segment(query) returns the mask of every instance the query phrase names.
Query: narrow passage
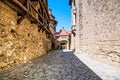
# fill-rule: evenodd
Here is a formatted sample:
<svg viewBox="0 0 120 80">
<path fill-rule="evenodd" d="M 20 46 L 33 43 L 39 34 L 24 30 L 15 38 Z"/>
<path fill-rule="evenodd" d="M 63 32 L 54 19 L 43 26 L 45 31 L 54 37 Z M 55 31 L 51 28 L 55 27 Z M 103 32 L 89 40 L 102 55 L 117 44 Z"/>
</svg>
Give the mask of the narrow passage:
<svg viewBox="0 0 120 80">
<path fill-rule="evenodd" d="M 36 58 L 33 60 L 25 64 L 19 66 L 15 68 L 13 68 L 2 73 L 0 73 L 0 78 L 1 78 L 0 80 L 102 80 L 99 76 L 95 74 L 92 70 L 79 60 L 80 59 L 76 57 L 72 51 L 65 51 L 59 50 L 56 50 L 52 51 L 46 55 L 45 55 L 41 57 Z"/>
</svg>

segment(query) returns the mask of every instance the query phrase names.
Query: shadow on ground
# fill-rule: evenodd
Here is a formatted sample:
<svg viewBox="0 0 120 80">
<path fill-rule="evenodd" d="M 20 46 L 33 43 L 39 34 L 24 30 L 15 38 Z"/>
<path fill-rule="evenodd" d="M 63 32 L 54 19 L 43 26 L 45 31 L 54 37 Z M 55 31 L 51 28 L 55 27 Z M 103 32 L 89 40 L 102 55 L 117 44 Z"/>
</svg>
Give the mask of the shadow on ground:
<svg viewBox="0 0 120 80">
<path fill-rule="evenodd" d="M 27 63 L 14 68 L 12 68 L 1 73 L 0 74 L 0 80 L 103 80 L 88 67 L 75 56 L 72 51 L 65 51 L 59 50 L 55 50 L 53 51 L 52 51 L 48 54 L 44 56 L 36 58 L 31 61 Z"/>
</svg>

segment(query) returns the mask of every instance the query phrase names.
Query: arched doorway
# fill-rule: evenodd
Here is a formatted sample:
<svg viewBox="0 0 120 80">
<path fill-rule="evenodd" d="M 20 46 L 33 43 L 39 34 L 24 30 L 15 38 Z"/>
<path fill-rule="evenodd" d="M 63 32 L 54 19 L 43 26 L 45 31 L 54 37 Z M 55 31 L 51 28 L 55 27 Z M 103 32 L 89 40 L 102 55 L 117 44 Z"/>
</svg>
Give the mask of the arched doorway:
<svg viewBox="0 0 120 80">
<path fill-rule="evenodd" d="M 65 40 L 64 40 L 60 41 L 61 50 L 62 49 L 67 49 L 67 41 Z"/>
</svg>

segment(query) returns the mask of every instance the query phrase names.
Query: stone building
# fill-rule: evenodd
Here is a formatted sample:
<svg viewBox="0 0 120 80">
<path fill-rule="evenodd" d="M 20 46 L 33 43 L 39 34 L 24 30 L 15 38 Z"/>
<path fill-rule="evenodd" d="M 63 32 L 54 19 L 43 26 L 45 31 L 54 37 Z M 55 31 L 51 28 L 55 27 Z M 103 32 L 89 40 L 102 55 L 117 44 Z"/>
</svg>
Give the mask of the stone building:
<svg viewBox="0 0 120 80">
<path fill-rule="evenodd" d="M 62 28 L 60 31 L 55 33 L 55 36 L 56 38 L 59 42 L 59 44 L 57 44 L 57 48 L 61 49 L 65 49 L 69 50 L 70 49 L 71 35 L 71 30 L 67 31 L 63 29 L 65 28 Z"/>
<path fill-rule="evenodd" d="M 91 56 L 91 57 L 103 62 L 116 66 L 120 67 L 120 31 L 120 1 L 118 0 L 69 0 L 69 4 L 71 5 L 72 27 L 72 32 L 73 30 L 76 34 L 74 38 L 74 36 L 72 36 L 72 40 L 71 45 L 72 43 L 73 48 L 75 48 L 76 53 L 80 53 L 80 54 L 84 53 L 86 55 Z"/>
<path fill-rule="evenodd" d="M 49 28 L 52 34 L 52 49 L 53 49 L 57 48 L 54 46 L 58 43 L 57 42 L 54 35 L 56 33 L 56 29 L 57 21 L 56 22 L 54 15 L 53 17 L 52 10 L 50 8 L 49 11 L 50 19 Z"/>
<path fill-rule="evenodd" d="M 47 0 L 0 0 L 0 71 L 2 71 L 9 68 L 10 67 L 17 65 L 21 63 L 24 63 L 36 57 L 46 54 L 52 47 L 51 38 L 52 40 L 52 33 L 49 28 L 50 17 L 48 11 L 48 7 Z"/>
</svg>

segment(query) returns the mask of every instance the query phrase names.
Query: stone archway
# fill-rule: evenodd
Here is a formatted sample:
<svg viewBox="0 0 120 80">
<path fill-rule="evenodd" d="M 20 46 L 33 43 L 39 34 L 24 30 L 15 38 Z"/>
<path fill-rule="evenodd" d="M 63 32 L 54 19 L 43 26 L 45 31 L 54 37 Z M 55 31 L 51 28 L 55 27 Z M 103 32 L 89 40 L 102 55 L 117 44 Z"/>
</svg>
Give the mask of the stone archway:
<svg viewBox="0 0 120 80">
<path fill-rule="evenodd" d="M 64 40 L 60 41 L 61 50 L 62 49 L 67 49 L 67 43 L 69 43 L 65 40 Z"/>
</svg>

